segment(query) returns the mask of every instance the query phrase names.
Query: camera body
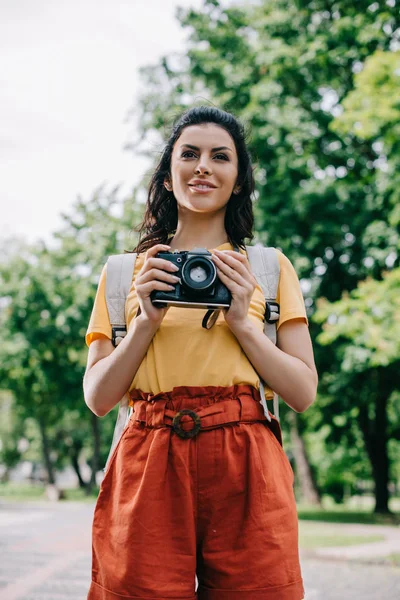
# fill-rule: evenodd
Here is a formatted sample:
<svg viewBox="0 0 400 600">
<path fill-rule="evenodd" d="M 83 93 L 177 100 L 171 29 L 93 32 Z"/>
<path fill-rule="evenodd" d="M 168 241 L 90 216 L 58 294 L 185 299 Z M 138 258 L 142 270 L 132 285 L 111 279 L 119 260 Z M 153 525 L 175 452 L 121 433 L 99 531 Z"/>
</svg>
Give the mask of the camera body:
<svg viewBox="0 0 400 600">
<path fill-rule="evenodd" d="M 176 250 L 172 252 L 164 251 L 157 253 L 156 257 L 173 262 L 180 269 L 173 274 L 180 278 L 174 286 L 175 290 L 167 291 L 153 290 L 150 295 L 153 305 L 161 307 L 171 306 L 210 309 L 227 308 L 231 305 L 232 297 L 230 292 L 218 277 L 216 268 L 211 258 L 212 254 L 206 248 L 195 248 L 189 251 L 182 251 Z"/>
</svg>

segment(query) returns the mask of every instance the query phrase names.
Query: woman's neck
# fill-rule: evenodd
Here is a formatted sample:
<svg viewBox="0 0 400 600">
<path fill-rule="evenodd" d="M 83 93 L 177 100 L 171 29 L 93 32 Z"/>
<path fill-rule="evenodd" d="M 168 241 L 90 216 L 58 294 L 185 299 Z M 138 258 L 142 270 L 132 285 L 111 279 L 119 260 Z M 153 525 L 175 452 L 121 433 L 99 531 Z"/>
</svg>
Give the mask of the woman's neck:
<svg viewBox="0 0 400 600">
<path fill-rule="evenodd" d="M 176 239 L 176 235 L 169 242 L 170 247 L 171 245 L 171 250 L 181 250 L 179 251 L 187 250 L 191 250 L 194 248 L 205 248 L 209 249 L 216 248 L 224 244 L 229 242 L 228 238 L 223 239 L 219 238 L 220 239 L 214 241 L 209 239 L 205 240 L 192 240 L 186 239 L 186 241 L 183 239 Z"/>
<path fill-rule="evenodd" d="M 207 230 L 205 229 L 179 228 L 179 226 L 175 234 L 169 241 L 169 245 L 171 246 L 171 250 L 190 250 L 196 247 L 212 249 L 229 242 L 228 236 L 225 229 L 217 231 Z"/>
<path fill-rule="evenodd" d="M 169 242 L 172 250 L 190 250 L 194 248 L 203 248 L 212 249 L 229 242 L 228 236 L 225 227 L 225 219 L 226 207 L 222 210 L 206 213 L 194 213 L 178 206 L 178 221 L 175 234 Z"/>
</svg>

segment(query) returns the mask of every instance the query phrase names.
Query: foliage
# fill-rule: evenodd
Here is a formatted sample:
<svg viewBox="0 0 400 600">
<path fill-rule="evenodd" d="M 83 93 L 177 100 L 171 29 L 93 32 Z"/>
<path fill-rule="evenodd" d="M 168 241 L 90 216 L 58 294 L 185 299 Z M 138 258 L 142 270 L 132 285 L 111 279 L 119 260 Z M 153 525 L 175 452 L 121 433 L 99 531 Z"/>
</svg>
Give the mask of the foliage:
<svg viewBox="0 0 400 600">
<path fill-rule="evenodd" d="M 400 108 L 398 98 L 400 83 L 400 51 L 394 52 L 384 52 L 378 49 L 374 54 L 367 58 L 363 69 L 354 76 L 354 88 L 342 102 L 344 112 L 334 120 L 331 129 L 342 135 L 350 133 L 354 136 L 365 140 L 383 137 L 389 151 L 398 139 L 400 120 Z"/>
<path fill-rule="evenodd" d="M 341 300 L 331 304 L 321 297 L 318 303 L 319 309 L 314 315 L 314 320 L 323 324 L 322 331 L 316 340 L 323 346 L 330 345 L 339 340 L 341 344 L 341 369 L 348 373 L 362 372 L 378 366 L 385 366 L 400 361 L 400 269 L 398 268 L 390 272 L 384 272 L 382 282 L 369 278 L 359 283 L 357 288 L 348 293 L 344 293 Z"/>
<path fill-rule="evenodd" d="M 178 19 L 189 34 L 185 52 L 163 57 L 158 64 L 142 69 L 142 90 L 134 111 L 140 134 L 128 144 L 155 158 L 169 131 L 172 119 L 189 106 L 211 102 L 236 114 L 247 125 L 257 184 L 255 207 L 257 240 L 281 248 L 294 263 L 303 287 L 320 379 L 317 403 L 298 419 L 319 485 L 341 499 L 346 488 L 356 489 L 359 481 L 372 476 L 376 484 L 378 509 L 386 511 L 389 478 L 399 480 L 398 451 L 399 430 L 398 403 L 399 322 L 398 311 L 400 225 L 399 46 L 400 19 L 395 1 L 382 3 L 314 0 L 268 0 L 224 6 L 217 0 L 205 0 L 201 10 L 178 10 Z M 52 449 L 62 448 L 52 459 L 61 464 L 67 448 L 92 452 L 90 414 L 83 401 L 81 388 L 86 352 L 83 342 L 100 271 L 108 255 L 133 246 L 131 226 L 139 220 L 140 210 L 135 198 L 144 192 L 141 184 L 129 199 L 117 201 L 117 188 L 106 194 L 100 187 L 88 202 L 78 199 L 71 215 L 64 215 L 64 227 L 55 234 L 53 249 L 40 244 L 32 248 L 14 241 L 5 244 L 0 268 L 1 300 L 0 321 L 5 337 L 0 352 L 0 376 L 4 389 L 12 390 L 20 420 L 34 419 L 45 423 Z M 112 419 L 102 421 L 104 439 L 111 435 Z M 102 446 L 104 462 L 107 445 Z"/>
<path fill-rule="evenodd" d="M 130 246 L 131 229 L 138 208 L 133 197 L 118 199 L 118 187 L 106 194 L 101 186 L 87 203 L 79 198 L 70 215 L 63 215 L 64 225 L 54 235 L 52 247 L 47 246 L 41 241 L 31 246 L 17 240 L 4 241 L 9 258 L 0 265 L 1 299 L 0 323 L 3 333 L 3 342 L 0 348 L 0 375 L 1 387 L 12 392 L 14 397 L 13 414 L 18 415 L 18 428 L 11 429 L 14 440 L 25 436 L 31 444 L 39 440 L 43 451 L 48 445 L 47 468 L 59 468 L 78 459 L 83 449 L 89 461 L 93 452 L 92 429 L 92 415 L 84 402 L 82 384 L 87 353 L 84 338 L 94 300 L 100 271 L 108 256 Z M 105 437 L 101 450 L 100 466 L 105 463 L 113 426 L 110 417 L 105 424 Z M 7 457 L 4 450 L 1 457 L 11 466 L 11 457 Z M 32 430 L 32 420 L 38 426 Z"/>
<path fill-rule="evenodd" d="M 386 271 L 399 267 L 400 232 L 398 103 L 399 15 L 394 3 L 302 1 L 265 0 L 255 3 L 236 3 L 227 7 L 216 0 L 205 0 L 201 10 L 180 10 L 177 17 L 189 33 L 186 52 L 163 57 L 158 63 L 142 70 L 143 84 L 139 114 L 140 138 L 131 144 L 148 149 L 149 140 L 162 142 L 174 117 L 189 106 L 210 102 L 234 113 L 244 121 L 251 133 L 249 146 L 255 161 L 257 186 L 256 223 L 258 241 L 280 247 L 291 259 L 302 280 L 320 379 L 317 414 L 313 422 L 314 428 L 329 427 L 323 443 L 330 450 L 331 468 L 322 472 L 312 454 L 312 461 L 322 485 L 327 484 L 324 474 L 353 464 L 349 456 L 355 439 L 359 445 L 358 458 L 363 464 L 367 456 L 378 491 L 387 487 L 387 480 L 379 479 L 379 471 L 387 471 L 387 431 L 377 406 L 378 399 L 386 417 L 398 384 L 394 375 L 398 345 L 394 342 L 385 351 L 386 334 L 379 337 L 380 354 L 390 352 L 392 369 L 376 368 L 372 360 L 362 373 L 342 368 L 343 355 L 364 364 L 366 347 L 347 346 L 348 342 L 323 344 L 322 321 L 312 319 L 319 296 L 334 304 L 367 278 L 382 279 Z M 313 429 L 306 414 L 301 428 L 309 446 L 313 447 Z M 378 449 L 375 436 L 380 428 L 386 447 Z M 376 328 L 364 335 L 368 345 L 378 336 Z M 388 501 L 382 495 L 377 502 L 384 511 Z M 332 450 L 339 442 L 344 455 L 340 457 Z M 342 488 L 349 483 L 341 477 Z"/>
</svg>

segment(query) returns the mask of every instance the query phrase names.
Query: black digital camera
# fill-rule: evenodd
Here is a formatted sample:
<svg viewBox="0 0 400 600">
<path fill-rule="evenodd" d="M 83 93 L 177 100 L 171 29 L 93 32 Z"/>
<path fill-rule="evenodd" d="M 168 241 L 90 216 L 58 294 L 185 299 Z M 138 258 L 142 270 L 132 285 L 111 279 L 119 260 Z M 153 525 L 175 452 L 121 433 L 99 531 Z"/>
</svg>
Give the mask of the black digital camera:
<svg viewBox="0 0 400 600">
<path fill-rule="evenodd" d="M 180 269 L 173 274 L 181 279 L 174 285 L 175 289 L 170 291 L 153 290 L 150 295 L 153 305 L 161 307 L 172 306 L 198 308 L 229 308 L 232 300 L 231 293 L 218 277 L 216 267 L 211 259 L 212 254 L 206 248 L 195 248 L 189 251 L 180 251 L 176 250 L 172 252 L 164 251 L 157 253 L 156 257 L 173 262 Z"/>
</svg>

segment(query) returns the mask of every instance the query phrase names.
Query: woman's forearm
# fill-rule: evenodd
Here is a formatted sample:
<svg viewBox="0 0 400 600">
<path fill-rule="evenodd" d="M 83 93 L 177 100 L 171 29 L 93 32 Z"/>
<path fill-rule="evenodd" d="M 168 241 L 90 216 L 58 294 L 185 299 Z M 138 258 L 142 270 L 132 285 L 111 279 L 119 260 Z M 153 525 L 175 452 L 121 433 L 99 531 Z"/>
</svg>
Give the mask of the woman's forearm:
<svg viewBox="0 0 400 600">
<path fill-rule="evenodd" d="M 305 362 L 280 350 L 273 342 L 248 319 L 245 321 L 230 328 L 238 340 L 243 350 L 259 375 L 268 386 L 272 389 L 292 408 L 297 412 L 302 412 L 312 404 L 315 399 L 318 383 L 315 374 Z"/>
<path fill-rule="evenodd" d="M 158 328 L 140 315 L 133 320 L 129 330 L 126 335 L 116 348 L 107 356 L 96 362 L 85 374 L 83 385 L 85 401 L 89 408 L 98 416 L 104 416 L 117 404 L 128 390 L 135 375 L 147 351 L 151 341 Z"/>
</svg>

